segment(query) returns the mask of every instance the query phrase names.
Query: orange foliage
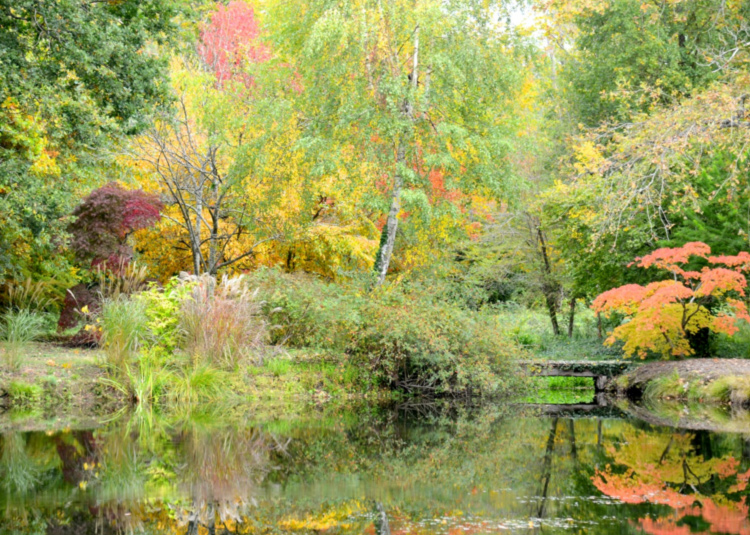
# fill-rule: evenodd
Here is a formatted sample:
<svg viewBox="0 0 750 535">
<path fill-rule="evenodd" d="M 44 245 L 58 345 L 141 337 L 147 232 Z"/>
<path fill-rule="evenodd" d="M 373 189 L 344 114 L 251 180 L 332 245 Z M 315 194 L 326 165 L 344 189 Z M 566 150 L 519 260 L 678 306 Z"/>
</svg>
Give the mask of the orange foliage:
<svg viewBox="0 0 750 535">
<path fill-rule="evenodd" d="M 736 535 L 750 535 L 750 519 L 748 519 L 748 506 L 744 501 L 737 504 L 718 504 L 709 498 L 702 498 L 697 505 L 678 509 L 673 518 L 661 518 L 654 520 L 647 518 L 639 519 L 639 525 L 643 531 L 651 535 L 685 535 L 690 534 L 699 535 L 694 532 L 686 525 L 678 525 L 679 521 L 687 517 L 702 517 L 710 526 L 710 530 L 701 533 L 707 534 L 716 533 L 722 533 Z"/>
<path fill-rule="evenodd" d="M 688 341 L 689 335 L 705 329 L 731 336 L 736 333 L 738 320 L 750 321 L 746 304 L 738 298 L 745 298 L 747 283 L 744 272 L 750 271 L 750 254 L 743 252 L 735 256 L 710 256 L 710 247 L 700 242 L 692 242 L 678 248 L 662 248 L 636 260 L 638 267 L 645 268 L 653 267 L 669 271 L 673 276 L 668 280 L 653 282 L 645 286 L 630 284 L 604 292 L 594 300 L 592 307 L 595 311 L 607 315 L 614 313 L 623 314 L 628 319 L 614 330 L 606 343 L 611 344 L 618 340 L 625 341 L 624 352 L 629 356 L 635 353 L 644 358 L 650 352 L 660 353 L 664 356 L 690 356 L 694 351 Z M 700 271 L 689 271 L 683 266 L 696 257 L 703 259 L 709 264 Z M 724 303 L 725 310 L 715 313 L 707 307 Z"/>
<path fill-rule="evenodd" d="M 592 480 L 595 486 L 606 495 L 629 504 L 639 504 L 648 502 L 656 504 L 666 505 L 676 508 L 688 507 L 693 503 L 694 497 L 687 495 L 683 495 L 667 487 L 662 482 L 647 483 L 635 477 L 632 469 L 623 474 L 613 474 L 609 469 L 605 471 L 597 471 Z"/>
</svg>

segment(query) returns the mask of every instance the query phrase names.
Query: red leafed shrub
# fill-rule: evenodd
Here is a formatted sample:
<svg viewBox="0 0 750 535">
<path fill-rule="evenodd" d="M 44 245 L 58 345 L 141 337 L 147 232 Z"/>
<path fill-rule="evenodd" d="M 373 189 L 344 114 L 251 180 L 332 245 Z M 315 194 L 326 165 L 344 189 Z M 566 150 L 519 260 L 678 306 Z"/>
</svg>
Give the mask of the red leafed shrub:
<svg viewBox="0 0 750 535">
<path fill-rule="evenodd" d="M 148 227 L 159 221 L 162 205 L 157 196 L 138 190 L 126 190 L 116 183 L 112 182 L 92 192 L 73 212 L 75 219 L 68 228 L 72 235 L 70 247 L 81 261 L 88 261 L 95 266 L 103 263 L 113 267 L 125 265 L 132 256 L 132 249 L 127 243 L 127 237 L 134 231 Z"/>
<path fill-rule="evenodd" d="M 208 67 L 215 73 L 219 86 L 231 79 L 239 80 L 247 86 L 252 85 L 252 78 L 243 71 L 243 67 L 249 64 L 265 62 L 270 56 L 269 48 L 258 41 L 260 30 L 252 7 L 244 1 L 234 0 L 226 6 L 219 6 L 212 16 L 211 21 L 202 31 L 198 51 L 201 57 Z"/>
<path fill-rule="evenodd" d="M 611 344 L 618 340 L 624 341 L 624 352 L 629 356 L 636 354 L 644 358 L 651 351 L 667 356 L 681 357 L 693 355 L 696 349 L 689 342 L 701 331 L 724 333 L 730 336 L 738 332 L 737 322 L 741 320 L 750 321 L 745 301 L 747 282 L 745 275 L 750 269 L 750 254 L 742 252 L 735 256 L 712 256 L 709 246 L 700 242 L 692 242 L 678 248 L 661 248 L 635 261 L 636 267 L 647 268 L 653 267 L 670 272 L 671 277 L 666 280 L 653 282 L 645 286 L 630 284 L 604 292 L 594 300 L 593 309 L 606 315 L 617 313 L 625 316 L 626 321 L 614 329 L 606 343 Z M 697 258 L 702 258 L 708 265 L 699 271 L 688 270 L 685 265 Z"/>
</svg>

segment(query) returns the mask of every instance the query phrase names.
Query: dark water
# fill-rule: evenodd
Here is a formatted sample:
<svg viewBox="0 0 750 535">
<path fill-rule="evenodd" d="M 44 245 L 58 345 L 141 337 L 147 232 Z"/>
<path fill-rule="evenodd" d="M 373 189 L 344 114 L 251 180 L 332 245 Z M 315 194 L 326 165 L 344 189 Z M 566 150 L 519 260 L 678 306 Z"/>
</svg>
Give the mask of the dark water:
<svg viewBox="0 0 750 535">
<path fill-rule="evenodd" d="M 409 407 L 348 410 L 312 407 L 292 414 L 284 407 L 263 412 L 217 409 L 212 413 L 187 412 L 180 415 L 159 415 L 143 411 L 127 415 L 94 429 L 68 429 L 40 432 L 8 432 L 0 436 L 0 533 L 92 534 L 97 533 L 341 533 L 442 534 L 543 533 L 749 534 L 750 432 L 722 434 L 654 426 L 617 415 L 543 415 L 536 410 L 509 405 L 471 409 L 414 405 Z"/>
</svg>

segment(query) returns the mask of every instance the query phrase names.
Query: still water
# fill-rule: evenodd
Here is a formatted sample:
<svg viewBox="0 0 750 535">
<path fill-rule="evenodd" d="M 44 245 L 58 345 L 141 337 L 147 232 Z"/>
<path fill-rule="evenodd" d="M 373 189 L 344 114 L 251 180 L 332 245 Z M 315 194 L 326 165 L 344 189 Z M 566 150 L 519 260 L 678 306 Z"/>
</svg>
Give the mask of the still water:
<svg viewBox="0 0 750 535">
<path fill-rule="evenodd" d="M 597 417 L 572 413 L 553 415 L 531 408 L 514 405 L 458 409 L 447 406 L 413 405 L 387 408 L 340 409 L 314 406 L 304 409 L 225 410 L 164 415 L 143 411 L 122 415 L 93 429 L 82 426 L 34 432 L 8 431 L 0 436 L 0 533 L 41 534 L 177 533 L 483 534 L 508 533 L 580 534 L 750 534 L 750 432 L 724 434 L 656 426 L 615 413 Z"/>
</svg>

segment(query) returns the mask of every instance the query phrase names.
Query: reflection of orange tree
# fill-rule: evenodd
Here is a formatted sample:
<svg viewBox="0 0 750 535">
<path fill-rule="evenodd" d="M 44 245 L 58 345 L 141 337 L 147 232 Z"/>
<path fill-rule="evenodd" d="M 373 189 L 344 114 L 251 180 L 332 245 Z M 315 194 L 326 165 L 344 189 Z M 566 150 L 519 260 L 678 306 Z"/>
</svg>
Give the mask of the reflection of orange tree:
<svg viewBox="0 0 750 535">
<path fill-rule="evenodd" d="M 730 456 L 706 460 L 695 452 L 692 444 L 693 436 L 689 434 L 649 433 L 639 430 L 629 430 L 623 435 L 624 441 L 619 447 L 609 446 L 607 451 L 615 463 L 602 470 L 597 470 L 592 479 L 595 486 L 607 496 L 632 504 L 650 503 L 670 506 L 675 510 L 673 515 L 656 519 L 644 518 L 638 521 L 642 530 L 653 535 L 669 534 L 676 535 L 694 533 L 688 525 L 683 525 L 683 521 L 690 517 L 701 518 L 711 529 L 705 533 L 724 533 L 740 535 L 750 535 L 749 503 L 741 494 L 747 489 L 750 478 L 750 470 L 740 472 L 740 462 Z M 625 472 L 618 468 L 625 466 Z"/>
</svg>

